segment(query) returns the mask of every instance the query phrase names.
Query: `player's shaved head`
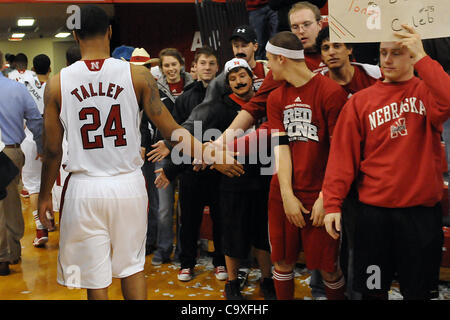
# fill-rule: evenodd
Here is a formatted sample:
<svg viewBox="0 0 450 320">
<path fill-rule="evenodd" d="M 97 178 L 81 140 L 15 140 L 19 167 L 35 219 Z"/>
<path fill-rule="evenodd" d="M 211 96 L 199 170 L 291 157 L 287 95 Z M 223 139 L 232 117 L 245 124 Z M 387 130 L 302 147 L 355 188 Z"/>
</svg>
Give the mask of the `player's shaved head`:
<svg viewBox="0 0 450 320">
<path fill-rule="evenodd" d="M 80 29 L 76 29 L 75 32 L 79 39 L 86 39 L 105 35 L 110 25 L 109 17 L 104 10 L 97 6 L 93 5 L 86 5 L 81 8 L 80 13 Z"/>
</svg>

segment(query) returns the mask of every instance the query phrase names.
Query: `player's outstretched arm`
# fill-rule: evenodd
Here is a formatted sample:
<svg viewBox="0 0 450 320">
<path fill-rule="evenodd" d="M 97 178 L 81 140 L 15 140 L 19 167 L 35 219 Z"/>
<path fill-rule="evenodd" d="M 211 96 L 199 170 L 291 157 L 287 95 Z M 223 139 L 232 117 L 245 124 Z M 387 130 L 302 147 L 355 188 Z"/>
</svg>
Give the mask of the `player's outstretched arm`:
<svg viewBox="0 0 450 320">
<path fill-rule="evenodd" d="M 62 142 L 64 130 L 59 118 L 60 112 L 61 97 L 60 86 L 60 77 L 58 73 L 47 82 L 44 94 L 44 116 L 43 147 L 44 150 L 41 177 L 41 183 L 38 201 L 38 212 L 41 223 L 47 227 L 51 227 L 47 218 L 46 211 L 52 212 L 52 203 L 51 190 L 58 175 L 62 156 Z"/>
<path fill-rule="evenodd" d="M 216 169 L 230 177 L 242 174 L 244 173 L 242 165 L 236 162 L 232 155 L 213 151 L 205 152 L 205 146 L 191 135 L 186 129 L 177 124 L 170 113 L 160 99 L 159 92 L 157 85 L 153 77 L 147 69 L 143 67 L 131 65 L 133 83 L 139 104 L 141 105 L 149 118 L 158 128 L 165 139 L 175 146 L 175 145 L 185 153 L 195 158 L 204 160 L 208 162 L 218 164 Z"/>
</svg>

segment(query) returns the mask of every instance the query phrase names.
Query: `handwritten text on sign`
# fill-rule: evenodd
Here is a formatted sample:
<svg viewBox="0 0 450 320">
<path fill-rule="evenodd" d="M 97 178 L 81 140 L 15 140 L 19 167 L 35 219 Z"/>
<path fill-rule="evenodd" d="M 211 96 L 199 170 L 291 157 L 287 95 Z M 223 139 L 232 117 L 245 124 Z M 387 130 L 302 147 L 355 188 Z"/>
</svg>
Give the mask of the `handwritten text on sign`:
<svg viewBox="0 0 450 320">
<path fill-rule="evenodd" d="M 421 35 L 422 39 L 445 37 L 450 36 L 450 0 L 328 0 L 329 12 L 330 40 L 333 42 L 369 42 L 392 41 L 398 40 L 394 37 L 393 32 L 402 30 L 401 24 L 407 24 L 415 29 Z"/>
</svg>

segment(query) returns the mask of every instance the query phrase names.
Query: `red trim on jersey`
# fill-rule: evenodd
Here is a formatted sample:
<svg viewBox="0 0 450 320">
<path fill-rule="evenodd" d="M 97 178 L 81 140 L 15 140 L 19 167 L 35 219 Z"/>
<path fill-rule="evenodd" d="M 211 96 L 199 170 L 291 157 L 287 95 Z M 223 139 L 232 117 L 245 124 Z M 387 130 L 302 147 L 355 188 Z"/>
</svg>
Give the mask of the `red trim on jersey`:
<svg viewBox="0 0 450 320">
<path fill-rule="evenodd" d="M 95 60 L 83 60 L 83 61 L 86 65 L 87 68 L 91 71 L 100 71 L 104 63 L 105 59 L 97 59 Z"/>
<path fill-rule="evenodd" d="M 59 211 L 60 215 L 59 218 L 59 222 L 61 225 L 61 221 L 63 209 L 65 195 L 67 188 L 69 180 L 72 174 L 73 173 L 68 173 L 70 174 L 66 177 L 62 191 L 60 205 Z"/>
</svg>

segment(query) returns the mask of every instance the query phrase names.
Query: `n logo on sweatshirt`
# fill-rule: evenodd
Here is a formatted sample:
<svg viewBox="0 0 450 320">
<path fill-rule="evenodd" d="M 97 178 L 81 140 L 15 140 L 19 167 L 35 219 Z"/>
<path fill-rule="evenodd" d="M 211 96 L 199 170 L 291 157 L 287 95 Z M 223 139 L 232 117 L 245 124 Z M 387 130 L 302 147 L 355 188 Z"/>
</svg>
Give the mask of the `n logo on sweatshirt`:
<svg viewBox="0 0 450 320">
<path fill-rule="evenodd" d="M 405 118 L 401 118 L 396 121 L 395 121 L 394 125 L 391 126 L 391 139 L 397 138 L 399 135 L 404 136 L 406 136 L 408 133 L 406 127 L 406 122 Z"/>
</svg>

